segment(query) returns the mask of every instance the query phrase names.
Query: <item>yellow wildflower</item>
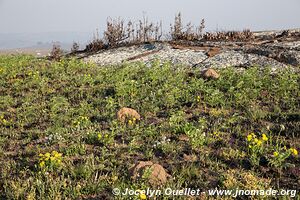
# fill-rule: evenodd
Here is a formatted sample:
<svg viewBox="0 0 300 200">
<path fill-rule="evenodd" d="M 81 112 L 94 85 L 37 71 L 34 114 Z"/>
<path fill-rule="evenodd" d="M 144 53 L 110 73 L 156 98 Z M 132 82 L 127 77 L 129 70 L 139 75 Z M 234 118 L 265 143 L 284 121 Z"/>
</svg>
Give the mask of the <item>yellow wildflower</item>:
<svg viewBox="0 0 300 200">
<path fill-rule="evenodd" d="M 132 119 L 131 121 L 130 119 L 128 122 L 129 125 L 132 125 L 133 123 Z"/>
<path fill-rule="evenodd" d="M 45 165 L 45 162 L 43 161 L 39 163 L 39 165 L 42 169 Z"/>
<path fill-rule="evenodd" d="M 250 134 L 247 136 L 247 140 L 250 141 L 251 141 L 253 136 Z"/>
<path fill-rule="evenodd" d="M 146 200 L 147 198 L 145 194 L 143 193 L 140 194 L 140 199 L 142 200 Z"/>
<path fill-rule="evenodd" d="M 262 140 L 264 141 L 268 141 L 268 136 L 267 138 L 266 134 L 262 134 Z"/>
<path fill-rule="evenodd" d="M 262 140 L 258 140 L 257 144 L 258 146 L 262 145 Z"/>
<path fill-rule="evenodd" d="M 140 195 L 139 196 L 141 200 L 146 200 L 147 198 L 145 193 L 143 193 L 145 192 L 141 190 L 137 190 L 137 191 Z"/>
<path fill-rule="evenodd" d="M 258 143 L 259 140 L 256 138 L 254 140 L 255 143 Z"/>
<path fill-rule="evenodd" d="M 273 154 L 276 158 L 279 154 L 276 150 Z"/>
<path fill-rule="evenodd" d="M 293 148 L 290 148 L 291 153 L 295 156 L 299 155 L 298 154 L 298 153 L 297 149 Z"/>
<path fill-rule="evenodd" d="M 98 135 L 98 136 L 99 141 L 102 137 L 102 134 L 100 132 Z"/>
<path fill-rule="evenodd" d="M 59 158 L 63 155 L 62 154 L 57 152 L 53 154 L 53 157 L 58 158 Z"/>
<path fill-rule="evenodd" d="M 51 156 L 50 153 L 48 153 L 48 152 L 44 154 L 45 159 L 46 161 L 49 160 L 50 156 Z"/>
</svg>

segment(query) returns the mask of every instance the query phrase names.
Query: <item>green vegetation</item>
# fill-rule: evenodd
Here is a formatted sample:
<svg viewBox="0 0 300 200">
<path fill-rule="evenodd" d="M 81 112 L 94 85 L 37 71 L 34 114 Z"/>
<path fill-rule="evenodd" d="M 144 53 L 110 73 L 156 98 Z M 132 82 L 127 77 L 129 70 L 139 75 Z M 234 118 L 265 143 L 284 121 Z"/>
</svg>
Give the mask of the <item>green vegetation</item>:
<svg viewBox="0 0 300 200">
<path fill-rule="evenodd" d="M 116 66 L 100 67 L 73 59 L 56 61 L 51 61 L 25 56 L 0 56 L 0 199 L 67 199 L 86 198 L 113 199 L 112 188 L 144 189 L 150 186 L 145 175 L 143 179 L 134 181 L 130 179 L 130 168 L 139 160 L 147 160 L 163 165 L 167 172 L 172 176 L 163 187 L 180 188 L 199 188 L 204 191 L 217 187 L 223 189 L 266 189 L 270 188 L 291 189 L 299 189 L 300 161 L 298 153 L 300 145 L 300 74 L 286 69 L 275 74 L 268 69 L 260 70 L 256 66 L 239 72 L 231 68 L 219 70 L 220 78 L 216 80 L 206 80 L 202 78 L 199 69 L 154 62 L 150 68 L 139 63 Z M 140 121 L 133 120 L 128 123 L 122 123 L 117 120 L 116 114 L 121 107 L 129 107 L 137 110 L 142 117 Z"/>
</svg>

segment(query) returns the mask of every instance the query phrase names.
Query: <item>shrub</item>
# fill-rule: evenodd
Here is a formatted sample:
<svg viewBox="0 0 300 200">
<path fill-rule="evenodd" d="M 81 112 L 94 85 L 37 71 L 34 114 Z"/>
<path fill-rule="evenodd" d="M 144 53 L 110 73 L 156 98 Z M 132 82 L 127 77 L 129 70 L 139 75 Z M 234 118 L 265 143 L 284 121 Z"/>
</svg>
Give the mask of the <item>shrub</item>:
<svg viewBox="0 0 300 200">
<path fill-rule="evenodd" d="M 55 60 L 59 61 L 63 55 L 63 52 L 59 44 L 53 44 L 53 47 L 50 53 L 50 58 Z"/>
<path fill-rule="evenodd" d="M 73 44 L 71 48 L 71 53 L 74 53 L 78 51 L 79 49 L 79 44 L 77 42 L 73 42 Z"/>
<path fill-rule="evenodd" d="M 182 21 L 181 13 L 179 13 L 175 16 L 174 25 L 171 24 L 170 28 L 171 30 L 170 32 L 171 40 L 175 41 L 180 40 L 197 40 L 201 38 L 202 36 L 203 29 L 205 28 L 205 20 L 203 19 L 202 18 L 200 26 L 195 28 L 190 21 L 184 28 Z"/>
</svg>

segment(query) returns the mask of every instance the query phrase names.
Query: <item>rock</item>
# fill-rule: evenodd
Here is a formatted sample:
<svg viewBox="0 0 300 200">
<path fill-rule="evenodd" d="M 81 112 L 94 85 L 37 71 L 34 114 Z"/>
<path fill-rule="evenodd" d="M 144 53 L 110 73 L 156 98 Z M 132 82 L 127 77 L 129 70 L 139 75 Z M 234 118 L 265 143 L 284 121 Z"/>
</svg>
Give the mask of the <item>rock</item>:
<svg viewBox="0 0 300 200">
<path fill-rule="evenodd" d="M 282 68 L 287 68 L 287 65 L 286 65 L 271 58 L 254 54 L 249 54 L 237 51 L 233 51 L 231 50 L 229 51 L 223 52 L 213 57 L 209 58 L 203 62 L 198 64 L 196 67 L 207 68 L 216 67 L 216 68 L 237 67 L 249 67 L 257 65 L 262 67 L 266 67 L 269 66 L 273 68 L 271 69 Z"/>
<path fill-rule="evenodd" d="M 207 58 L 204 50 L 179 49 L 175 49 L 170 45 L 166 43 L 156 43 L 151 46 L 152 48 L 150 49 L 144 45 L 137 45 L 129 47 L 121 47 L 100 52 L 96 54 L 88 56 L 83 61 L 89 62 L 93 62 L 102 66 L 107 65 L 113 65 L 120 64 L 126 62 L 143 62 L 148 64 L 157 59 L 158 59 L 162 62 L 169 62 L 173 64 L 182 64 L 190 66 L 193 66 L 200 62 L 201 62 Z"/>
<path fill-rule="evenodd" d="M 221 76 L 213 69 L 209 68 L 210 69 L 206 69 L 203 73 L 202 76 L 207 79 L 217 79 Z"/>
<path fill-rule="evenodd" d="M 219 48 L 211 48 L 207 53 L 208 57 L 212 57 L 220 53 L 221 51 L 221 49 Z"/>
<path fill-rule="evenodd" d="M 137 180 L 142 178 L 146 178 L 152 186 L 159 186 L 165 184 L 170 176 L 161 165 L 157 164 L 153 164 L 153 162 L 149 161 L 139 161 L 131 170 L 131 177 L 133 180 Z"/>
<path fill-rule="evenodd" d="M 300 64 L 300 53 L 298 51 L 294 51 L 290 50 L 292 51 L 288 51 L 282 52 L 283 53 L 279 54 L 278 59 L 285 63 L 295 66 L 299 66 Z"/>
<path fill-rule="evenodd" d="M 169 46 L 164 49 L 154 54 L 151 54 L 147 56 L 139 58 L 135 61 L 141 61 L 147 64 L 148 64 L 157 59 L 158 59 L 162 62 L 169 62 L 174 65 L 194 66 L 195 65 L 200 62 L 204 61 L 207 57 L 207 55 L 205 55 L 205 51 L 198 51 L 187 49 L 183 50 L 177 49 L 170 49 Z"/>
<path fill-rule="evenodd" d="M 127 119 L 131 119 L 135 118 L 136 120 L 140 120 L 141 118 L 139 113 L 135 110 L 131 108 L 124 107 L 122 108 L 118 111 L 117 116 L 118 120 L 124 123 L 126 120 Z"/>
<path fill-rule="evenodd" d="M 286 43 L 285 45 L 287 45 L 285 47 L 281 46 L 284 44 L 281 44 L 277 46 L 273 45 L 271 46 L 255 47 L 242 49 L 244 53 L 255 54 L 260 56 L 264 56 L 269 58 L 273 58 L 274 60 L 278 61 L 287 65 L 291 65 L 296 66 L 300 65 L 300 52 L 297 50 L 294 49 L 298 48 L 297 44 L 290 45 Z M 299 44 L 299 49 L 300 47 L 300 42 Z M 291 50 L 286 50 L 289 49 Z"/>
<path fill-rule="evenodd" d="M 93 62 L 101 66 L 110 65 L 118 65 L 124 63 L 141 62 L 151 67 L 153 62 L 158 59 L 161 62 L 169 62 L 174 65 L 180 65 L 204 68 L 225 68 L 230 66 L 244 68 L 254 66 L 258 66 L 262 67 L 271 66 L 273 71 L 290 66 L 300 66 L 300 29 L 292 29 L 290 30 L 252 32 L 254 37 L 251 41 L 207 41 L 203 40 L 193 41 L 164 41 L 154 42 L 150 44 L 136 44 L 110 49 L 102 50 L 93 54 L 87 54 L 79 55 L 79 58 L 83 58 L 87 62 Z"/>
</svg>

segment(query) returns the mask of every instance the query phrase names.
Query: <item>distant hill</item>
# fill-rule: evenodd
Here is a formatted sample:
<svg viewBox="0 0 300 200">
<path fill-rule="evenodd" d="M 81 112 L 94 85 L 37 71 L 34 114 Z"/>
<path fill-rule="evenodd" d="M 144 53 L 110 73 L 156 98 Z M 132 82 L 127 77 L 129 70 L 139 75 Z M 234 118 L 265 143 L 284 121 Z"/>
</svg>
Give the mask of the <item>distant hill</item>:
<svg viewBox="0 0 300 200">
<path fill-rule="evenodd" d="M 51 48 L 53 44 L 53 42 L 58 42 L 60 43 L 62 48 L 65 49 L 69 49 L 71 46 L 73 42 L 77 42 L 81 45 L 84 46 L 87 42 L 91 40 L 93 36 L 93 33 L 81 32 L 83 33 L 73 32 L 48 32 L 44 33 L 0 33 L 0 50 L 10 50 L 20 48 L 40 48 L 44 49 L 47 48 Z"/>
</svg>

